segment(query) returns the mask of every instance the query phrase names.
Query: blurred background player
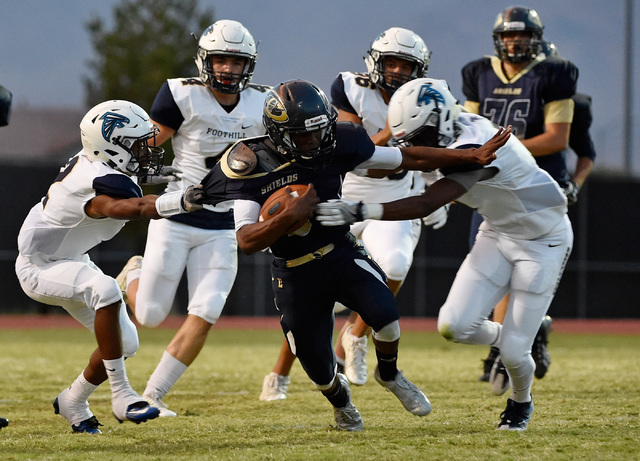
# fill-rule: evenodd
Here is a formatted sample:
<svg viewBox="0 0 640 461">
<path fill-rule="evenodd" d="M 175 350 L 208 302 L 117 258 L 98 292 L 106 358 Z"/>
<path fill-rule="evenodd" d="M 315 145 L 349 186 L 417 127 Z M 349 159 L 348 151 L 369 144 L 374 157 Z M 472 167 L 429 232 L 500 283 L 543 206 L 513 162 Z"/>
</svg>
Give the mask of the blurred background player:
<svg viewBox="0 0 640 461">
<path fill-rule="evenodd" d="M 62 391 L 54 401 L 54 411 L 68 420 L 74 432 L 100 434 L 100 424 L 89 408 L 88 398 L 107 378 L 110 384 L 113 415 L 121 422 L 125 420 L 139 423 L 159 416 L 159 409 L 150 405 L 130 387 L 123 360 L 134 355 L 139 345 L 136 327 L 129 318 L 117 281 L 102 272 L 89 258 L 88 251 L 100 243 L 114 237 L 130 219 L 155 219 L 185 212 L 192 208 L 188 199 L 190 192 L 177 191 L 160 196 L 143 195 L 137 180 L 146 181 L 150 175 L 162 174 L 163 149 L 155 147 L 154 138 L 158 131 L 142 108 L 128 101 L 112 100 L 99 104 L 87 112 L 80 124 L 83 149 L 62 168 L 44 198 L 31 209 L 22 226 L 18 236 L 19 255 L 16 261 L 16 274 L 25 293 L 38 302 L 62 307 L 95 335 L 98 345 L 85 369 L 70 386 Z"/>
<path fill-rule="evenodd" d="M 381 33 L 373 42 L 364 59 L 369 73 L 341 72 L 333 82 L 331 90 L 331 104 L 338 109 L 338 122 L 346 121 L 362 125 L 376 145 L 384 146 L 388 144 L 391 136 L 386 120 L 389 100 L 394 92 L 404 83 L 427 75 L 431 54 L 423 39 L 412 31 L 404 28 L 393 27 Z M 419 220 L 394 222 L 368 221 L 352 226 L 351 231 L 365 247 L 387 276 L 387 283 L 394 295 L 398 292 L 412 264 L 414 250 L 420 236 L 421 224 Z M 404 197 L 412 193 L 419 193 L 423 183 L 420 172 L 407 171 L 363 170 L 346 174 L 342 189 L 343 197 L 353 200 L 392 200 Z M 340 332 L 335 348 L 337 359 L 350 382 L 362 386 L 367 381 L 368 371 L 366 361 L 368 336 L 372 329 L 353 311 Z M 290 371 L 295 358 L 284 340 L 277 362 L 269 375 L 264 380 L 260 400 L 279 400 L 285 398 L 290 381 Z M 443 208 L 425 222 L 437 229 L 446 223 L 447 211 Z"/>
<path fill-rule="evenodd" d="M 438 314 L 438 331 L 447 340 L 466 344 L 499 346 L 512 386 L 512 391 L 497 428 L 503 430 L 526 431 L 533 410 L 532 387 L 535 364 L 531 356 L 531 345 L 553 297 L 571 250 L 573 235 L 563 191 L 548 173 L 538 166 L 528 151 L 515 136 L 511 136 L 492 163 L 484 166 L 471 164 L 439 168 L 444 177 L 429 187 L 422 195 L 409 197 L 385 204 L 338 201 L 318 204 L 318 221 L 326 225 L 341 225 L 368 218 L 391 220 L 411 219 L 430 214 L 436 209 L 454 200 L 474 208 L 484 217 L 474 245 L 458 270 L 446 300 Z M 453 156 L 456 149 L 480 145 L 496 133 L 496 126 L 484 117 L 462 111 L 444 80 L 418 79 L 406 84 L 395 93 L 390 103 L 388 122 L 394 137 L 405 146 L 447 147 Z M 494 305 L 510 291 L 511 299 L 503 324 L 487 320 Z"/>
<path fill-rule="evenodd" d="M 168 346 L 155 370 L 149 379 L 143 395 L 149 402 L 161 409 L 160 416 L 177 416 L 162 400 L 195 359 L 204 345 L 210 329 L 220 316 L 237 274 L 237 247 L 231 201 L 187 215 L 179 215 L 166 220 L 150 222 L 144 257 L 136 256 L 130 259 L 117 278 L 138 321 L 144 326 L 157 327 L 171 311 L 178 285 L 186 268 L 189 297 L 186 319 Z M 250 33 L 240 22 L 220 19 L 205 30 L 198 41 L 196 61 L 199 77 L 169 79 L 160 88 L 150 112 L 153 121 L 160 129 L 157 139 L 159 146 L 171 137 L 175 158 L 172 165 L 182 172 L 180 180 L 168 184 L 166 191 L 171 192 L 199 183 L 230 145 L 239 139 L 256 136 L 265 133 L 261 119 L 266 87 L 250 84 L 258 54 L 255 41 Z"/>
<path fill-rule="evenodd" d="M 0 85 L 0 127 L 7 126 L 9 123 L 11 111 L 12 101 L 12 94 L 9 90 L 4 87 Z M 8 426 L 9 420 L 5 418 L 0 418 L 0 428 Z"/>
<path fill-rule="evenodd" d="M 578 75 L 578 70 L 571 62 L 557 58 L 547 59 L 542 50 L 543 25 L 536 11 L 525 7 L 515 6 L 507 8 L 499 13 L 493 27 L 493 39 L 496 55 L 483 57 L 464 66 L 462 70 L 463 92 L 466 97 L 465 108 L 471 112 L 485 116 L 498 125 L 512 125 L 514 133 L 534 157 L 538 165 L 549 173 L 564 190 L 570 185 L 564 152 L 568 144 L 574 107 L 572 97 L 575 93 Z M 536 377 L 543 378 L 550 364 L 550 358 L 547 347 L 548 335 L 551 330 L 551 318 L 547 317 L 542 324 L 533 346 L 533 357 L 536 363 Z M 499 351 L 494 347 L 485 361 L 481 381 L 488 381 Z M 495 321 L 501 322 L 509 305 L 508 295 L 496 307 L 493 315 Z M 470 246 L 474 242 L 482 217 L 477 213 L 473 213 L 470 234 Z M 503 393 L 509 384 L 499 379 L 492 387 L 495 393 Z M 507 374 L 499 361 L 496 365 L 496 372 L 505 379 Z"/>
</svg>

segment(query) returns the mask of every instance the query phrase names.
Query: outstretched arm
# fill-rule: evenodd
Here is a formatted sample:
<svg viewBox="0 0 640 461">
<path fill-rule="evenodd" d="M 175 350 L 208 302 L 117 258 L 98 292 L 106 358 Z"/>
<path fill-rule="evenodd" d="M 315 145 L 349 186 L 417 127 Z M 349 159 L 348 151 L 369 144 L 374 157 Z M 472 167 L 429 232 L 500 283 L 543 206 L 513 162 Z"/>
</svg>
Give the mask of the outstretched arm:
<svg viewBox="0 0 640 461">
<path fill-rule="evenodd" d="M 403 159 L 401 164 L 401 168 L 412 170 L 429 171 L 439 168 L 469 163 L 477 163 L 483 165 L 490 164 L 496 157 L 496 151 L 507 142 L 511 134 L 511 125 L 505 129 L 501 127 L 494 136 L 484 144 L 478 148 L 462 149 L 451 149 L 417 146 L 401 148 Z"/>
</svg>

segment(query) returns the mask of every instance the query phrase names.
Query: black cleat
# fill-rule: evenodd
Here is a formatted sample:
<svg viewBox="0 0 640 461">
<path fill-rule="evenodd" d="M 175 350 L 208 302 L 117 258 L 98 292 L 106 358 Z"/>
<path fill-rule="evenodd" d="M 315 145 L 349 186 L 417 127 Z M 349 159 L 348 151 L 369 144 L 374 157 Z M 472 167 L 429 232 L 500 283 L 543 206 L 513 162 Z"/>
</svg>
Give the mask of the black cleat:
<svg viewBox="0 0 640 461">
<path fill-rule="evenodd" d="M 539 330 L 534 340 L 532 347 L 532 356 L 536 366 L 534 374 L 536 378 L 541 379 L 544 377 L 547 372 L 551 362 L 550 354 L 547 347 L 549 334 L 552 330 L 551 326 L 552 324 L 552 318 L 548 315 L 544 317 Z"/>
<path fill-rule="evenodd" d="M 496 347 L 491 347 L 489 354 L 487 358 L 483 360 L 483 374 L 479 377 L 478 381 L 483 382 L 490 382 L 490 376 L 491 370 L 495 361 L 499 354 L 499 349 Z"/>
<path fill-rule="evenodd" d="M 5 418 L 1 418 L 0 416 L 0 428 L 7 427 L 9 424 L 9 420 Z"/>
<path fill-rule="evenodd" d="M 502 430 L 523 431 L 527 429 L 530 418 L 534 408 L 533 399 L 529 402 L 521 403 L 516 402 L 508 398 L 506 410 L 501 413 L 501 421 L 497 427 L 498 430 Z"/>
</svg>

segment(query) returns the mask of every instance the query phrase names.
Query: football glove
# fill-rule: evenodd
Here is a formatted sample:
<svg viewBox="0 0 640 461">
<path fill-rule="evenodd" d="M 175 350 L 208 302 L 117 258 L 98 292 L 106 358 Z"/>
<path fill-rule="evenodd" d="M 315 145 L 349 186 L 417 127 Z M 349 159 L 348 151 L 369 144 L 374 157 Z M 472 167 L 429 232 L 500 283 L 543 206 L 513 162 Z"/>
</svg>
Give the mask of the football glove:
<svg viewBox="0 0 640 461">
<path fill-rule="evenodd" d="M 451 204 L 446 204 L 436 210 L 430 214 L 422 218 L 422 220 L 425 226 L 431 226 L 435 230 L 439 229 L 445 225 L 447 221 L 448 217 L 448 211 Z"/>
<path fill-rule="evenodd" d="M 563 189 L 567 199 L 568 205 L 572 205 L 576 203 L 578 199 L 578 194 L 580 188 L 576 182 L 570 179 L 567 186 Z"/>
<path fill-rule="evenodd" d="M 187 188 L 182 196 L 181 203 L 183 209 L 188 212 L 196 211 L 204 208 L 202 204 L 205 198 L 205 194 L 202 184 L 197 185 L 192 185 Z"/>
<path fill-rule="evenodd" d="M 316 220 L 324 226 L 332 226 L 349 225 L 359 221 L 362 221 L 368 218 L 368 214 L 367 205 L 361 201 L 357 202 L 347 200 L 333 199 L 326 202 L 319 203 L 316 212 Z"/>
<path fill-rule="evenodd" d="M 157 173 L 151 175 L 143 173 L 139 178 L 138 183 L 141 185 L 155 185 L 164 184 L 169 182 L 176 181 L 180 177 L 178 175 L 183 172 L 181 170 L 172 166 L 166 165 L 162 165 L 159 169 Z"/>
</svg>

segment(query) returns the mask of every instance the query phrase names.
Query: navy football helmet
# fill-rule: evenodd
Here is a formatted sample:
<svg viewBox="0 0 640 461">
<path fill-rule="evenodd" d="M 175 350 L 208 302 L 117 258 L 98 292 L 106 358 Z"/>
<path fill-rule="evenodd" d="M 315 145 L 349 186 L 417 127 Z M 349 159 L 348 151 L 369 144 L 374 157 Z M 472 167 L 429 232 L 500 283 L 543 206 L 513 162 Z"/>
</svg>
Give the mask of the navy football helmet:
<svg viewBox="0 0 640 461">
<path fill-rule="evenodd" d="M 292 80 L 280 84 L 269 91 L 265 99 L 263 111 L 263 122 L 270 138 L 279 152 L 296 165 L 307 168 L 320 169 L 329 164 L 336 142 L 335 131 L 337 114 L 323 91 L 314 84 L 304 80 Z"/>
<path fill-rule="evenodd" d="M 493 38 L 496 55 L 503 61 L 514 63 L 526 62 L 532 60 L 536 56 L 542 52 L 541 45 L 544 27 L 541 22 L 537 12 L 535 10 L 519 6 L 512 6 L 499 13 L 494 24 L 493 31 Z M 516 32 L 521 31 L 530 32 L 531 36 L 530 41 L 521 40 L 514 44 L 514 51 L 508 51 L 504 44 L 504 40 L 503 35 L 508 32 Z"/>
</svg>

